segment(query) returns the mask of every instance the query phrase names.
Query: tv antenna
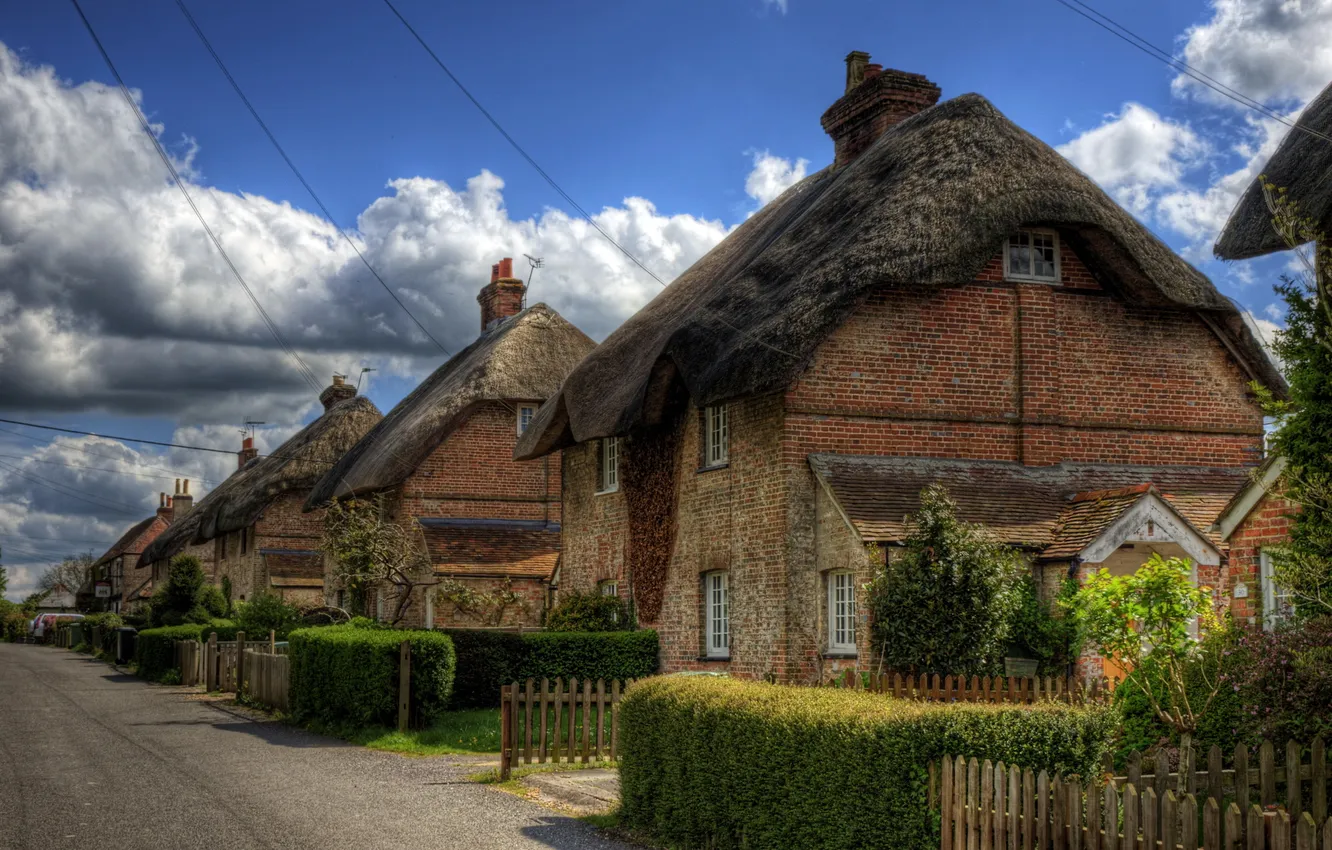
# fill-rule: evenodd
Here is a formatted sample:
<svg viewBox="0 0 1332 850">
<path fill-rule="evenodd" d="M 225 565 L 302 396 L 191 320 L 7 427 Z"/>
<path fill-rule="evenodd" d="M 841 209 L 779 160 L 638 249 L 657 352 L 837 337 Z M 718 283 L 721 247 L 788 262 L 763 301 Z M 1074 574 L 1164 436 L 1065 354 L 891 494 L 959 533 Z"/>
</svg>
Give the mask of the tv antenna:
<svg viewBox="0 0 1332 850">
<path fill-rule="evenodd" d="M 371 372 L 377 370 L 374 368 L 366 367 L 362 367 L 357 381 L 356 388 L 359 394 L 359 390 L 361 383 L 362 379 L 366 373 Z"/>
<path fill-rule="evenodd" d="M 253 437 L 257 426 L 268 424 L 263 421 L 253 420 L 248 418 L 243 422 L 244 426 L 240 432 L 243 437 Z"/>
<path fill-rule="evenodd" d="M 538 258 L 524 253 L 524 256 L 529 263 L 530 268 L 529 275 L 525 288 L 523 302 L 525 308 L 527 291 L 530 290 L 531 282 L 536 269 L 543 267 L 544 263 L 544 258 Z"/>
</svg>

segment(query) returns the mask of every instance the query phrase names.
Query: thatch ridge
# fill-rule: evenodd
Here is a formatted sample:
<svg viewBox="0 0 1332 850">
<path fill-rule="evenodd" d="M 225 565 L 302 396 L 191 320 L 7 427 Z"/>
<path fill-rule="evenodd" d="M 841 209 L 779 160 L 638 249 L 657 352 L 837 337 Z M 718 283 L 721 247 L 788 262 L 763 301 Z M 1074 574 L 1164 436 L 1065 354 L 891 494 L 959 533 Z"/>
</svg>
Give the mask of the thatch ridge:
<svg viewBox="0 0 1332 850">
<path fill-rule="evenodd" d="M 1322 233 L 1332 233 L 1332 142 L 1292 127 L 1262 170 L 1262 174 L 1251 182 L 1232 211 L 1213 249 L 1216 256 L 1226 260 L 1240 260 L 1286 250 L 1290 247 L 1272 225 L 1272 216 L 1263 193 L 1263 182 L 1286 189 L 1289 200 L 1297 204 L 1301 214 L 1319 222 Z M 1307 105 L 1297 120 L 1295 125 L 1325 136 L 1332 136 L 1332 84 Z"/>
<path fill-rule="evenodd" d="M 674 370 L 697 405 L 783 390 L 804 370 L 816 348 L 874 288 L 885 286 L 956 286 L 971 281 L 1018 226 L 1040 224 L 1057 228 L 1106 287 L 1133 303 L 1194 310 L 1209 317 L 1254 376 L 1281 393 L 1285 383 L 1231 303 L 1201 273 L 1179 257 L 1052 148 L 1012 123 L 983 97 L 969 93 L 925 110 L 890 129 L 869 149 L 842 170 L 825 169 L 800 182 L 743 224 L 613 333 L 568 378 L 559 396 L 549 401 L 518 446 L 518 457 L 527 459 L 578 442 L 627 432 L 656 415 L 646 401 L 661 363 Z"/>
<path fill-rule="evenodd" d="M 538 302 L 481 334 L 477 340 L 439 367 L 400 402 L 323 476 L 307 500 L 306 509 L 313 509 L 338 498 L 381 490 L 401 482 L 461 423 L 474 406 L 485 401 L 514 400 L 543 401 L 556 393 L 565 377 L 595 346 L 592 340 L 548 305 Z"/>
</svg>

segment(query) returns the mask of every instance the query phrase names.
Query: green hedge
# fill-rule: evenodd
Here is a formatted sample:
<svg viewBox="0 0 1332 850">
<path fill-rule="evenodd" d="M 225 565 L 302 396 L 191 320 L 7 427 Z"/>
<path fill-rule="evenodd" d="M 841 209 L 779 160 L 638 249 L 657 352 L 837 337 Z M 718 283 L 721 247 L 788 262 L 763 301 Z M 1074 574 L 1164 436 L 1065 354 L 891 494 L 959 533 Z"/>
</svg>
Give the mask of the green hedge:
<svg viewBox="0 0 1332 850">
<path fill-rule="evenodd" d="M 160 681 L 169 671 L 177 670 L 174 643 L 179 640 L 206 641 L 212 632 L 217 632 L 219 641 L 235 639 L 236 626 L 228 620 L 218 620 L 209 625 L 191 624 L 153 628 L 139 631 L 136 640 L 136 661 L 139 676 L 152 681 Z"/>
<path fill-rule="evenodd" d="M 297 721 L 316 720 L 330 724 L 358 726 L 396 724 L 400 643 L 406 640 L 411 642 L 412 662 L 411 710 L 414 723 L 428 725 L 447 709 L 454 682 L 456 659 L 452 640 L 442 632 L 361 629 L 353 626 L 331 626 L 294 630 L 289 636 L 291 710 Z"/>
<path fill-rule="evenodd" d="M 1113 707 L 1071 707 L 1053 703 L 1031 707 L 974 704 L 931 704 L 905 701 L 857 691 L 773 685 L 711 676 L 683 675 L 650 679 L 631 686 L 620 708 L 622 822 L 669 845 L 762 848 L 882 848 L 925 850 L 939 847 L 938 816 L 927 809 L 927 764 L 944 755 L 963 755 L 1084 776 L 1092 776 L 1108 748 L 1119 718 Z"/>
<path fill-rule="evenodd" d="M 588 633 L 536 632 L 520 634 L 508 632 L 449 630 L 457 653 L 458 669 L 452 704 L 453 708 L 498 706 L 500 686 L 516 681 L 563 678 L 621 680 L 641 678 L 652 675 L 658 668 L 658 634 L 654 631 Z"/>
</svg>

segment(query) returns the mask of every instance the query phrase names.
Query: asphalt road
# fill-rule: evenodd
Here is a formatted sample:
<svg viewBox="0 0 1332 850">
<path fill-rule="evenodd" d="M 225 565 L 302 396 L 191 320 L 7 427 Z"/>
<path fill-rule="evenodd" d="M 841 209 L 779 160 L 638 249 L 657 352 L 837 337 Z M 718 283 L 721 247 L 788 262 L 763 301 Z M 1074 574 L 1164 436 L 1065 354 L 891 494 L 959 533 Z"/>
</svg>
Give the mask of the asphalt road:
<svg viewBox="0 0 1332 850">
<path fill-rule="evenodd" d="M 450 757 L 408 758 L 363 749 L 272 722 L 254 722 L 202 702 L 181 689 L 150 686 L 90 658 L 54 648 L 0 643 L 0 848 L 6 850 L 91 847 L 152 850 L 254 848 L 378 848 L 447 850 L 451 848 L 627 848 L 603 838 L 589 826 L 518 798 L 465 780 L 478 767 Z"/>
</svg>

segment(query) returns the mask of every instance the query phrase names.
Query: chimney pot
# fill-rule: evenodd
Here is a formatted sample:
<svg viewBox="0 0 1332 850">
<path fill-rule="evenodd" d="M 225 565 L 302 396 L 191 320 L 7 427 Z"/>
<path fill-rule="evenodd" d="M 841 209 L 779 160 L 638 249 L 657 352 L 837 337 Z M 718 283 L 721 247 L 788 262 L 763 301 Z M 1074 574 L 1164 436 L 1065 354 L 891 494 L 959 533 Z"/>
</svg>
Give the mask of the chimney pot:
<svg viewBox="0 0 1332 850">
<path fill-rule="evenodd" d="M 939 87 L 922 75 L 891 69 L 869 63 L 869 53 L 854 51 L 846 56 L 847 75 L 845 94 L 822 115 L 821 124 L 833 141 L 835 148 L 835 167 L 840 168 L 852 162 L 890 128 L 901 121 L 936 104 L 941 94 Z"/>
<path fill-rule="evenodd" d="M 324 389 L 319 398 L 324 407 L 325 411 L 342 401 L 355 397 L 357 393 L 355 387 L 346 384 L 341 375 L 334 375 L 330 386 Z"/>
<path fill-rule="evenodd" d="M 159 492 L 159 508 L 165 507 L 166 503 L 166 496 L 165 492 Z"/>
<path fill-rule="evenodd" d="M 185 495 L 189 495 L 189 479 L 184 479 L 183 492 Z"/>
<path fill-rule="evenodd" d="M 238 469 L 243 469 L 249 461 L 257 456 L 257 450 L 254 446 L 254 442 L 253 437 L 243 437 L 242 448 L 238 453 Z"/>
<path fill-rule="evenodd" d="M 173 507 L 173 497 L 169 496 L 166 499 L 166 505 L 169 509 Z"/>
<path fill-rule="evenodd" d="M 483 332 L 501 321 L 521 312 L 526 289 L 524 282 L 513 276 L 513 260 L 507 257 L 492 266 L 491 282 L 482 288 L 477 298 L 478 302 L 481 306 L 481 324 Z"/>
<path fill-rule="evenodd" d="M 175 481 L 175 494 L 178 495 L 181 493 L 181 479 L 177 478 Z"/>
</svg>

